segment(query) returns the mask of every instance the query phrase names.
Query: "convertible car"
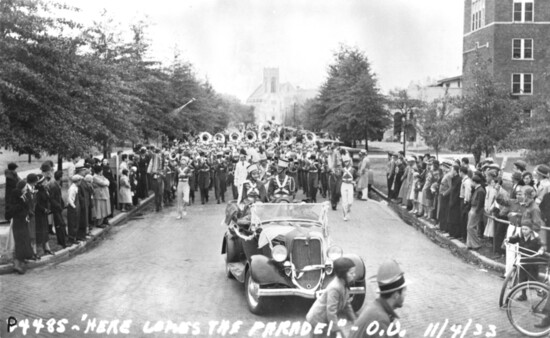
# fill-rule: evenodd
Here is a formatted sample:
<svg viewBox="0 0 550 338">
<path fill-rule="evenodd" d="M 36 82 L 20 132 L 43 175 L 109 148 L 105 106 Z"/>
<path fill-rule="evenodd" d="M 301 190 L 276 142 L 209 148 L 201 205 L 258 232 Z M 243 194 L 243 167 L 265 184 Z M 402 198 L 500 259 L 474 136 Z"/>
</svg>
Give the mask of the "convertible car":
<svg viewBox="0 0 550 338">
<path fill-rule="evenodd" d="M 227 218 L 224 222 L 228 229 L 223 239 L 222 252 L 225 256 L 226 275 L 230 278 L 234 278 L 245 285 L 245 293 L 248 306 L 252 313 L 261 314 L 266 307 L 266 302 L 269 297 L 286 296 L 296 296 L 313 299 L 320 295 L 334 277 L 332 261 L 343 256 L 353 259 L 356 266 L 356 279 L 351 286 L 352 299 L 351 303 L 355 311 L 360 309 L 364 302 L 366 289 L 365 264 L 359 256 L 351 254 L 344 254 L 340 247 L 332 245 L 329 235 L 328 216 L 329 202 L 320 204 L 292 203 L 275 204 L 271 203 L 250 205 L 250 215 L 244 221 Z"/>
</svg>

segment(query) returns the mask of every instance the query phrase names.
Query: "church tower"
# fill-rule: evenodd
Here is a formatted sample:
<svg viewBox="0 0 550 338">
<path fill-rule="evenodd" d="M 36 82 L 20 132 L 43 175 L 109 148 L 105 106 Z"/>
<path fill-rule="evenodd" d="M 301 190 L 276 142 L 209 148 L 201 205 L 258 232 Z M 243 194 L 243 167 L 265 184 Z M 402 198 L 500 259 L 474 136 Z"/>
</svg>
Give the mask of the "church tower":
<svg viewBox="0 0 550 338">
<path fill-rule="evenodd" d="M 263 79 L 264 93 L 269 94 L 277 94 L 279 91 L 279 69 L 277 68 L 264 68 L 264 75 Z"/>
</svg>

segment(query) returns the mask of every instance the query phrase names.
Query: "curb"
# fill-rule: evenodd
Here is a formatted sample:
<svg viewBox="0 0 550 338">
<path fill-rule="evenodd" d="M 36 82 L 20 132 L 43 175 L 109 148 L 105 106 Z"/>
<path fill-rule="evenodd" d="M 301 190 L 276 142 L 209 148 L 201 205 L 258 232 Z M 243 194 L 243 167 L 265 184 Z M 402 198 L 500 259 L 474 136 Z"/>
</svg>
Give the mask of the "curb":
<svg viewBox="0 0 550 338">
<path fill-rule="evenodd" d="M 505 272 L 505 265 L 484 256 L 474 251 L 468 250 L 466 245 L 457 239 L 450 239 L 447 234 L 445 234 L 436 229 L 432 223 L 418 218 L 412 215 L 405 209 L 395 203 L 390 201 L 386 195 L 374 187 L 370 189 L 385 200 L 390 208 L 406 223 L 414 227 L 425 235 L 433 242 L 442 247 L 446 248 L 451 251 L 452 254 L 459 257 L 466 262 L 478 265 L 484 268 L 492 270 L 502 274 Z"/>
<path fill-rule="evenodd" d="M 154 195 L 153 195 L 140 202 L 141 203 L 129 212 L 123 212 L 110 219 L 108 227 L 102 228 L 94 228 L 92 231 L 91 237 L 84 242 L 79 243 L 55 252 L 55 255 L 50 255 L 44 256 L 38 261 L 31 261 L 26 264 L 27 270 L 47 265 L 60 263 L 69 259 L 74 256 L 83 252 L 97 243 L 99 239 L 103 238 L 109 233 L 113 226 L 117 226 L 130 218 L 132 215 L 141 210 L 154 201 Z M 13 271 L 13 264 L 8 264 L 0 265 L 0 275 L 12 273 Z"/>
</svg>

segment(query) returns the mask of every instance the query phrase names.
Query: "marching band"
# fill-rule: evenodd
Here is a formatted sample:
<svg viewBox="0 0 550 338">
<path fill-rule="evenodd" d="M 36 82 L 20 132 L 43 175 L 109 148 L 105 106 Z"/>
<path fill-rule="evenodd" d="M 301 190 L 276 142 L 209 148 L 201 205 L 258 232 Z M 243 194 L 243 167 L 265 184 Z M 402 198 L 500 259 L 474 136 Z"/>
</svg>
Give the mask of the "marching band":
<svg viewBox="0 0 550 338">
<path fill-rule="evenodd" d="M 150 147 L 150 152 L 146 154 L 146 148 L 142 146 L 137 165 L 148 156 L 155 169 L 146 171 L 153 176 L 152 186 L 156 193 L 164 199 L 156 201 L 158 211 L 162 208 L 162 203 L 170 203 L 175 199 L 177 206 L 177 219 L 186 215 L 186 207 L 195 202 L 195 191 L 200 194 L 201 204 L 208 204 L 210 192 L 213 187 L 216 203 L 225 203 L 227 189 L 237 203 L 270 202 L 278 201 L 289 202 L 295 200 L 297 192 L 301 189 L 309 202 L 317 202 L 317 194 L 330 199 L 334 211 L 339 200 L 343 174 L 349 174 L 349 170 L 345 168 L 342 159 L 349 155 L 333 146 L 324 147 L 313 132 L 287 127 L 268 125 L 261 126 L 241 125 L 238 131 L 218 133 L 213 136 L 207 132 L 202 132 L 196 137 L 183 142 L 176 141 L 163 145 L 163 149 Z"/>
</svg>

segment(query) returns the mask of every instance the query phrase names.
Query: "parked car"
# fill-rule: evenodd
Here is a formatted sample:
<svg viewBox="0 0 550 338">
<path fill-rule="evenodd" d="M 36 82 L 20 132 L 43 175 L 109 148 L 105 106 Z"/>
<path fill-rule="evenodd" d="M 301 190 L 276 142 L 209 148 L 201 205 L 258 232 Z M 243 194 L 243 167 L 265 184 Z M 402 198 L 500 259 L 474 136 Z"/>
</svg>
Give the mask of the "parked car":
<svg viewBox="0 0 550 338">
<path fill-rule="evenodd" d="M 366 287 L 365 266 L 363 261 L 358 255 L 346 253 L 339 247 L 332 244 L 329 234 L 328 216 L 329 202 L 319 204 L 304 203 L 252 204 L 250 212 L 250 224 L 230 221 L 222 243 L 222 252 L 225 256 L 226 275 L 230 278 L 234 278 L 245 285 L 245 294 L 249 310 L 253 313 L 260 314 L 266 309 L 266 303 L 270 297 L 295 296 L 314 299 L 320 296 L 330 282 L 335 276 L 333 272 L 333 261 L 338 258 L 344 256 L 353 260 L 356 266 L 356 280 L 351 284 L 352 306 L 357 311 L 362 307 L 365 297 Z"/>
</svg>

